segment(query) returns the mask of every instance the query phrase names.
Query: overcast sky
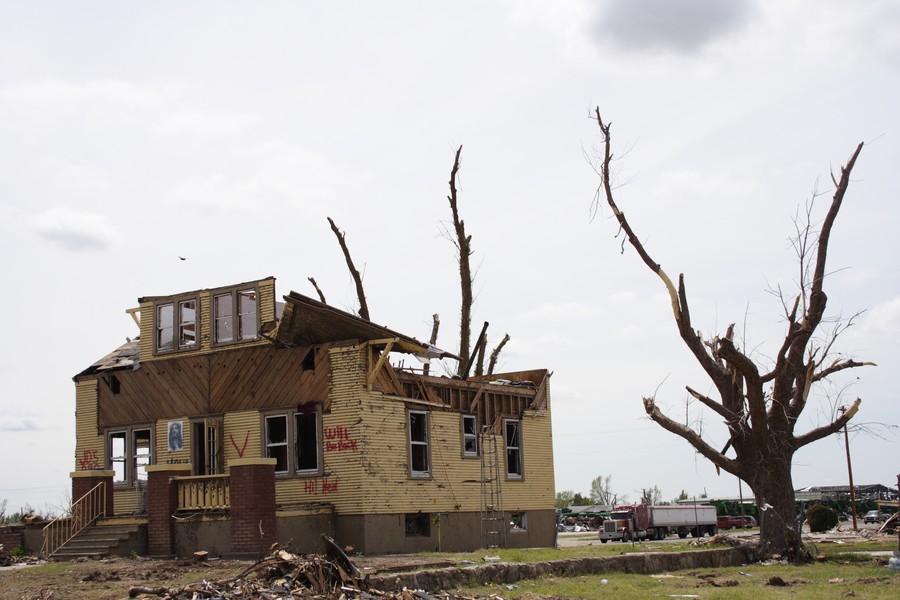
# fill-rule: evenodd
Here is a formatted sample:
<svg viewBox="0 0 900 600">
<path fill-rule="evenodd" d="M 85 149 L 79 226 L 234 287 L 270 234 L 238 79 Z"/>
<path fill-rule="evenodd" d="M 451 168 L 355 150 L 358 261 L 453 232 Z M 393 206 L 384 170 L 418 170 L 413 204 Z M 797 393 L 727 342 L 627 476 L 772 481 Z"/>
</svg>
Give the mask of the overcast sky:
<svg viewBox="0 0 900 600">
<path fill-rule="evenodd" d="M 637 499 L 642 487 L 658 485 L 666 499 L 680 493 L 737 496 L 738 480 L 715 470 L 687 444 L 646 419 L 640 397 L 654 394 L 667 413 L 699 424 L 714 447 L 725 445 L 726 433 L 715 414 L 685 402 L 685 386 L 712 393 L 709 383 L 678 338 L 663 285 L 620 240 L 608 208 L 590 216 L 598 180 L 588 160 L 599 147 L 598 129 L 588 116 L 595 105 L 612 124 L 618 201 L 651 254 L 673 277 L 684 272 L 695 326 L 711 337 L 735 322 L 740 340 L 764 366 L 776 351 L 785 326 L 775 288 L 793 293 L 799 270 L 789 242 L 795 215 L 817 188 L 829 200 L 832 178 L 860 141 L 866 142 L 831 241 L 828 314 L 836 319 L 864 311 L 834 348 L 845 355 L 879 364 L 844 375 L 819 391 L 800 420 L 799 432 L 828 421 L 835 405 L 863 398 L 856 422 L 888 425 L 871 434 L 851 434 L 855 483 L 895 485 L 900 451 L 897 386 L 900 325 L 898 158 L 900 154 L 900 4 L 892 0 L 847 3 L 836 0 L 679 0 L 387 2 L 1 2 L 0 7 L 0 273 L 6 291 L 0 299 L 7 340 L 0 348 L 0 497 L 10 513 L 27 504 L 39 509 L 62 505 L 75 464 L 74 375 L 138 332 L 126 310 L 145 297 L 276 276 L 278 293 L 315 294 L 306 277 L 315 277 L 332 305 L 354 311 L 356 294 L 326 216 L 338 223 L 364 276 L 372 321 L 427 340 L 433 312 L 442 316 L 439 346 L 456 351 L 460 293 L 453 245 L 441 235 L 448 220 L 447 183 L 455 149 L 463 144 L 459 206 L 474 248 L 476 301 L 473 330 L 489 320 L 490 347 L 509 332 L 499 370 L 551 369 L 556 489 L 588 493 L 593 477 L 611 474 L 614 491 Z M 847 484 L 843 438 L 831 437 L 795 455 L 794 486 Z"/>
</svg>

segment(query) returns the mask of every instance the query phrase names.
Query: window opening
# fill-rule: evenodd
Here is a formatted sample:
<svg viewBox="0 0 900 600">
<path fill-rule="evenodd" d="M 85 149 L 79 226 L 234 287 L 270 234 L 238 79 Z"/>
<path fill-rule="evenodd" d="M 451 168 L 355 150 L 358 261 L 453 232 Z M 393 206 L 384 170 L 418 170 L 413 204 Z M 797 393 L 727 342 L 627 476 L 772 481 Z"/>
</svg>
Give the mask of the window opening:
<svg viewBox="0 0 900 600">
<path fill-rule="evenodd" d="M 527 513 L 512 513 L 510 516 L 509 527 L 511 532 L 520 532 L 527 531 Z"/>
<path fill-rule="evenodd" d="M 276 458 L 275 473 L 288 473 L 288 443 L 287 445 L 288 425 L 287 418 L 284 414 L 265 417 L 265 432 L 266 458 Z"/>
<path fill-rule="evenodd" d="M 473 415 L 462 415 L 463 435 L 463 456 L 478 456 L 477 431 L 477 418 Z"/>
<path fill-rule="evenodd" d="M 147 474 L 146 468 L 151 462 L 151 431 L 148 427 L 147 429 L 132 430 L 133 461 L 134 477 L 136 481 L 147 481 Z"/>
<path fill-rule="evenodd" d="M 410 411 L 408 419 L 409 430 L 410 458 L 411 472 L 412 476 L 430 476 L 428 450 L 428 435 L 427 412 Z"/>
<path fill-rule="evenodd" d="M 520 421 L 511 419 L 504 420 L 504 432 L 506 451 L 506 464 L 507 476 L 511 478 L 522 478 L 522 472 L 521 448 L 520 427 Z"/>
<path fill-rule="evenodd" d="M 158 351 L 166 350 L 170 350 L 174 348 L 174 335 L 173 331 L 174 323 L 174 305 L 171 303 L 157 305 L 157 319 L 156 324 L 157 328 L 156 345 Z"/>
<path fill-rule="evenodd" d="M 196 345 L 196 299 L 192 299 L 179 302 L 179 348 L 189 348 Z"/>
<path fill-rule="evenodd" d="M 220 440 L 220 419 L 209 418 L 192 423 L 192 439 L 193 467 L 192 471 L 194 475 L 212 475 L 221 473 Z"/>
<path fill-rule="evenodd" d="M 405 527 L 406 537 L 430 537 L 431 534 L 430 529 L 431 521 L 430 514 L 424 513 L 418 513 L 414 514 L 405 514 Z"/>
<path fill-rule="evenodd" d="M 318 472 L 319 468 L 319 422 L 318 411 L 295 413 L 295 453 L 296 469 L 298 473 Z"/>
<path fill-rule="evenodd" d="M 231 342 L 234 338 L 233 329 L 233 302 L 231 294 L 223 294 L 214 296 L 215 339 L 217 343 Z"/>
<path fill-rule="evenodd" d="M 126 482 L 126 469 L 127 455 L 126 432 L 121 432 L 109 433 L 109 455 L 110 469 L 114 472 L 113 479 L 114 483 L 121 483 Z"/>
<path fill-rule="evenodd" d="M 252 289 L 247 290 L 242 290 L 238 292 L 239 306 L 239 334 L 241 340 L 255 339 L 257 336 L 257 304 L 256 291 Z"/>
</svg>

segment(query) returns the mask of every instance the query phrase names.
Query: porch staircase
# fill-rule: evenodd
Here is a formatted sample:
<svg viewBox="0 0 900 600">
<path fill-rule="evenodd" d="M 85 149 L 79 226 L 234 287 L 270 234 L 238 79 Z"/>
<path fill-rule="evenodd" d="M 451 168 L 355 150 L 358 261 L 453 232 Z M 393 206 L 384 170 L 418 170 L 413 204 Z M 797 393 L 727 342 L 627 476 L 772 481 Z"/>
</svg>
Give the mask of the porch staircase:
<svg viewBox="0 0 900 600">
<path fill-rule="evenodd" d="M 83 557 L 88 558 L 99 558 L 109 556 L 126 556 L 132 553 L 139 554 L 146 554 L 146 526 L 138 523 L 118 524 L 105 524 L 101 523 L 86 527 L 52 554 L 52 559 L 59 560 L 70 560 Z"/>
</svg>

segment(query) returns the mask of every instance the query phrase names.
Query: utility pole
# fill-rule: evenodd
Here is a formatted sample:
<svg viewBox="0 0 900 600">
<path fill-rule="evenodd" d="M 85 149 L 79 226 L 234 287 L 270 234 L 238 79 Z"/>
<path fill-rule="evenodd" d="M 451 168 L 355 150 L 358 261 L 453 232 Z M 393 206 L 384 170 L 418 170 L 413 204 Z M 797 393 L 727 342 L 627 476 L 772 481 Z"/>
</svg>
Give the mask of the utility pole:
<svg viewBox="0 0 900 600">
<path fill-rule="evenodd" d="M 853 482 L 851 460 L 850 455 L 849 438 L 847 425 L 845 422 L 844 429 L 848 472 L 850 488 L 851 513 L 852 515 L 853 530 L 858 532 L 857 523 L 856 507 L 855 498 L 855 491 Z M 840 410 L 842 414 L 846 412 L 847 408 L 842 406 L 839 410 Z"/>
</svg>

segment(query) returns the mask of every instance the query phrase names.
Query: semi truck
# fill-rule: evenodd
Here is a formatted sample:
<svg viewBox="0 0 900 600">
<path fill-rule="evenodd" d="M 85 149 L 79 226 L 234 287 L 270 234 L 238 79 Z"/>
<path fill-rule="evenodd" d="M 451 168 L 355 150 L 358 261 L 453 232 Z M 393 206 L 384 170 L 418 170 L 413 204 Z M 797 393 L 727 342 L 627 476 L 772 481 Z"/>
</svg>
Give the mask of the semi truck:
<svg viewBox="0 0 900 600">
<path fill-rule="evenodd" d="M 604 522 L 599 534 L 599 538 L 603 544 L 610 540 L 618 540 L 625 541 L 651 539 L 652 540 L 663 539 L 670 533 L 675 533 L 681 538 L 685 538 L 689 533 L 697 539 L 707 534 L 713 537 L 717 532 L 717 512 L 715 506 L 691 505 L 656 506 L 642 504 L 615 506 L 608 519 Z"/>
</svg>

